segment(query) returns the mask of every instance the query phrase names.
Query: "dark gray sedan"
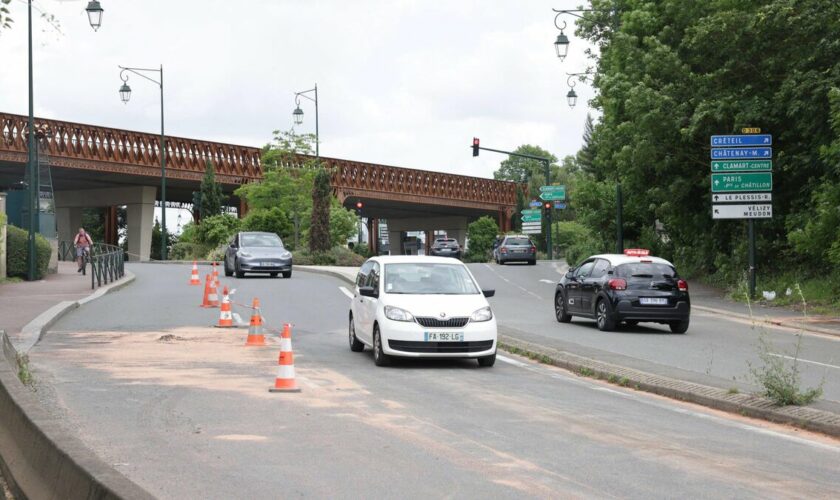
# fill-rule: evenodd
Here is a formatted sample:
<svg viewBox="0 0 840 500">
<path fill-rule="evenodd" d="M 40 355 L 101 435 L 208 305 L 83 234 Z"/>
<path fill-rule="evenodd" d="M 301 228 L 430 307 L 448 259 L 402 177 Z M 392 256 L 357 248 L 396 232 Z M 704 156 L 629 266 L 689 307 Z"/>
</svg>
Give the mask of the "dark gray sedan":
<svg viewBox="0 0 840 500">
<path fill-rule="evenodd" d="M 226 277 L 235 274 L 237 278 L 242 278 L 247 273 L 256 273 L 269 274 L 272 278 L 281 273 L 284 278 L 290 278 L 292 274 L 292 254 L 284 246 L 279 236 L 274 233 L 262 232 L 240 232 L 235 235 L 225 252 L 224 263 L 224 270 Z"/>
<path fill-rule="evenodd" d="M 526 262 L 530 265 L 535 265 L 537 256 L 536 253 L 536 248 L 532 241 L 526 236 L 512 235 L 508 235 L 500 242 L 499 246 L 494 249 L 493 256 L 496 263 L 502 265 L 508 262 Z"/>
</svg>

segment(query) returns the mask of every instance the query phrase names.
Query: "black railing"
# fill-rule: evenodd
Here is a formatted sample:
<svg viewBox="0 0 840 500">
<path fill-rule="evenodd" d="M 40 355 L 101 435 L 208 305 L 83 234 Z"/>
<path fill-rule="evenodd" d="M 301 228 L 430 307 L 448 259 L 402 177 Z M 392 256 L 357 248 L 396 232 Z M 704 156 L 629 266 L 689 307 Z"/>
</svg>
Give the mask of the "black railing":
<svg viewBox="0 0 840 500">
<path fill-rule="evenodd" d="M 92 289 L 117 280 L 123 277 L 125 273 L 124 265 L 125 261 L 124 251 L 121 247 L 99 243 L 94 243 L 86 255 L 84 264 L 86 273 L 87 264 L 90 263 L 91 279 L 91 287 Z M 59 241 L 58 254 L 59 260 L 66 261 L 73 261 L 76 257 L 76 252 L 75 247 L 71 242 Z"/>
</svg>

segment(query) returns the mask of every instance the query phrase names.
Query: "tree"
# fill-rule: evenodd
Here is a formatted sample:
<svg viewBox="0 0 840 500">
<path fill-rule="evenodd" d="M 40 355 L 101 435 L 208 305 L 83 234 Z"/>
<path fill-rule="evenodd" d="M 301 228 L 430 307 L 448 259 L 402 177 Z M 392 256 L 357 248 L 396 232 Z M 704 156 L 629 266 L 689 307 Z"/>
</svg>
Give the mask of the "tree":
<svg viewBox="0 0 840 500">
<path fill-rule="evenodd" d="M 585 171 L 591 171 L 594 163 L 595 151 L 595 147 L 593 143 L 593 138 L 594 126 L 591 114 L 588 113 L 585 124 L 583 138 L 584 143 L 582 147 L 578 152 L 576 156 L 576 165 Z"/>
<path fill-rule="evenodd" d="M 10 12 L 7 6 L 12 0 L 0 0 L 0 32 L 6 29 L 10 29 L 13 21 L 11 17 L 9 16 Z"/>
<path fill-rule="evenodd" d="M 162 228 L 159 220 L 155 219 L 155 223 L 153 227 L 150 254 L 151 259 L 156 260 L 161 260 L 161 250 Z M 167 249 L 171 248 L 173 244 L 177 241 L 177 238 L 169 232 L 167 232 Z"/>
<path fill-rule="evenodd" d="M 317 171 L 315 177 L 312 192 L 312 210 L 309 237 L 309 248 L 311 252 L 320 252 L 329 250 L 331 247 L 329 222 L 330 222 L 330 209 L 331 197 L 330 174 L 327 169 L 322 168 Z"/>
<path fill-rule="evenodd" d="M 499 180 L 507 180 L 519 183 L 528 183 L 535 175 L 540 176 L 541 179 L 545 180 L 544 167 L 544 163 L 538 160 L 523 158 L 514 156 L 510 156 L 501 162 L 499 169 L 494 172 L 494 179 Z M 556 164 L 557 158 L 547 151 L 538 146 L 526 145 L 518 146 L 514 152 L 517 153 L 549 158 L 552 171 L 554 174 L 558 168 Z"/>
<path fill-rule="evenodd" d="M 469 243 L 465 259 L 473 262 L 485 262 L 489 260 L 495 238 L 499 233 L 499 228 L 495 220 L 491 217 L 487 216 L 483 216 L 468 226 L 468 231 Z"/>
<path fill-rule="evenodd" d="M 206 162 L 205 174 L 202 180 L 200 188 L 200 215 L 202 219 L 221 214 L 224 201 L 224 197 L 221 186 L 215 180 L 215 171 L 213 163 L 210 161 Z"/>
</svg>

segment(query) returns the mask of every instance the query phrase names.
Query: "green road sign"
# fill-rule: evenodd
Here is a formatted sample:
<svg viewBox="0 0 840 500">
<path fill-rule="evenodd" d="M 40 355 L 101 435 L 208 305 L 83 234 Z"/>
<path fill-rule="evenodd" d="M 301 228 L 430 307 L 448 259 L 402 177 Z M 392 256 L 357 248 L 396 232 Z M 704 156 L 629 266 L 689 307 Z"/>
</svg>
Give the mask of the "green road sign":
<svg viewBox="0 0 840 500">
<path fill-rule="evenodd" d="M 520 212 L 523 216 L 530 215 L 539 215 L 542 213 L 540 209 L 524 209 Z"/>
<path fill-rule="evenodd" d="M 522 218 L 522 222 L 541 222 L 542 217 L 541 214 L 532 215 L 528 214 L 530 215 L 522 215 L 521 220 Z"/>
<path fill-rule="evenodd" d="M 757 172 L 755 173 L 715 173 L 711 174 L 711 187 L 713 193 L 722 192 L 743 192 L 772 191 L 772 172 Z"/>
<path fill-rule="evenodd" d="M 562 195 L 565 199 L 565 185 L 550 185 L 546 186 L 541 186 L 540 189 L 541 193 L 562 193 Z"/>
<path fill-rule="evenodd" d="M 717 160 L 711 162 L 711 168 L 712 172 L 726 172 L 749 171 L 772 171 L 772 160 Z"/>
<path fill-rule="evenodd" d="M 566 199 L 565 192 L 540 192 L 540 198 L 545 201 L 563 201 Z"/>
</svg>

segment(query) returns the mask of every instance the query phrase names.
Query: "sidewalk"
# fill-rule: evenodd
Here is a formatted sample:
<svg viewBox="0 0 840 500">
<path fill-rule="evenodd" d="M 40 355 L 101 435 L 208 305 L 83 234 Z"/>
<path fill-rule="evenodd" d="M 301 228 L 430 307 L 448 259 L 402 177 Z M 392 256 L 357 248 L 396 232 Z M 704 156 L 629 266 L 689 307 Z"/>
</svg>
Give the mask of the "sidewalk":
<svg viewBox="0 0 840 500">
<path fill-rule="evenodd" d="M 9 338 L 16 346 L 19 342 L 22 328 L 45 311 L 58 304 L 65 301 L 75 301 L 86 297 L 92 293 L 90 275 L 83 276 L 76 272 L 77 268 L 76 264 L 72 262 L 58 262 L 58 273 L 49 275 L 44 280 L 33 282 L 7 283 L 0 286 L 0 330 L 5 330 Z"/>
</svg>

